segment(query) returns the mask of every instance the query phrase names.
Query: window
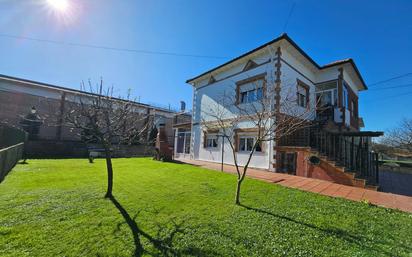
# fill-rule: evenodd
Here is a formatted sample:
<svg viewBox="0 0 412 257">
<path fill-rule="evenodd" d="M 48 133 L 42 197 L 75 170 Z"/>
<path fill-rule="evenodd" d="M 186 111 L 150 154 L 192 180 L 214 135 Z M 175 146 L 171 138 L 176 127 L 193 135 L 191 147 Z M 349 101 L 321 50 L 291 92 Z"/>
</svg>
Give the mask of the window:
<svg viewBox="0 0 412 257">
<path fill-rule="evenodd" d="M 355 100 L 352 100 L 351 103 L 351 109 L 352 115 L 353 117 L 357 117 L 356 107 L 356 103 Z"/>
<path fill-rule="evenodd" d="M 337 89 L 337 81 L 335 80 L 333 81 L 327 82 L 316 85 L 316 97 L 318 106 L 322 107 L 333 106 L 337 105 L 338 94 Z"/>
<path fill-rule="evenodd" d="M 217 136 L 215 135 L 207 135 L 206 138 L 206 142 L 205 146 L 208 148 L 216 148 L 217 146 Z"/>
<path fill-rule="evenodd" d="M 278 170 L 276 171 L 280 172 L 292 174 L 296 174 L 296 160 L 297 154 L 293 152 L 294 153 L 284 152 L 279 152 L 278 155 Z"/>
<path fill-rule="evenodd" d="M 337 103 L 337 98 L 338 94 L 337 93 L 337 89 L 331 89 L 333 90 L 328 90 L 320 92 L 319 92 L 316 94 L 317 98 L 317 104 L 321 107 L 331 106 L 335 106 Z"/>
<path fill-rule="evenodd" d="M 239 139 L 239 151 L 244 152 L 248 152 L 252 151 L 254 145 L 256 141 L 256 138 L 252 136 L 241 136 Z M 255 151 L 258 152 L 262 152 L 262 148 L 260 143 L 256 147 Z"/>
<path fill-rule="evenodd" d="M 238 102 L 241 103 L 251 103 L 262 99 L 263 97 L 263 89 L 264 81 L 263 79 L 259 79 L 251 82 L 246 83 L 239 85 L 238 84 L 239 96 Z"/>
<path fill-rule="evenodd" d="M 297 101 L 298 105 L 305 108 L 308 107 L 309 99 L 309 86 L 306 85 L 299 81 L 298 80 L 297 91 Z"/>
<path fill-rule="evenodd" d="M 343 90 L 342 94 L 343 92 L 343 107 L 348 108 L 349 106 L 348 88 L 347 84 L 345 83 L 344 82 Z"/>
</svg>

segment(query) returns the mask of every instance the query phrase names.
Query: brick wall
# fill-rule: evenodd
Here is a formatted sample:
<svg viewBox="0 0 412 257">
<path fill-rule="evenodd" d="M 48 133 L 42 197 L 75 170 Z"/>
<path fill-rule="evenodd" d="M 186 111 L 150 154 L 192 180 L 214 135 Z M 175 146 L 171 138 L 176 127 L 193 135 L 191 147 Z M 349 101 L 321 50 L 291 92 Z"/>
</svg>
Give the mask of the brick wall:
<svg viewBox="0 0 412 257">
<path fill-rule="evenodd" d="M 28 114 L 33 106 L 35 107 L 39 116 L 44 119 L 44 123 L 40 127 L 39 136 L 38 134 L 39 139 L 54 140 L 59 140 L 57 132 L 58 128 L 57 117 L 60 113 L 60 100 L 37 96 L 16 92 L 8 92 L 0 91 L 0 120 L 14 126 L 20 127 L 20 122 L 23 117 Z M 61 139 L 66 140 L 78 140 L 80 139 L 75 132 L 71 132 L 69 128 L 62 127 Z"/>
<path fill-rule="evenodd" d="M 340 167 L 336 167 L 333 163 L 320 158 L 320 162 L 319 165 L 314 165 L 310 163 L 309 159 L 313 154 L 310 150 L 310 148 L 300 147 L 278 147 L 276 151 L 281 151 L 293 153 L 296 153 L 296 175 L 299 176 L 319 179 L 333 182 L 346 185 L 355 186 L 362 186 L 361 182 L 354 179 L 353 175 L 344 172 Z"/>
<path fill-rule="evenodd" d="M 45 88 L 34 85 L 15 82 L 0 82 L 0 123 L 5 123 L 12 126 L 21 127 L 20 121 L 30 112 L 33 105 L 37 110 L 36 114 L 44 121 L 40 127 L 38 136 L 35 141 L 30 140 L 25 150 L 27 154 L 30 158 L 36 157 L 40 158 L 49 157 L 57 158 L 62 157 L 82 157 L 87 156 L 87 152 L 86 145 L 82 143 L 78 130 L 60 125 L 64 114 L 71 108 L 72 104 L 68 104 L 67 99 L 73 99 L 73 94 L 67 91 L 53 88 Z M 143 106 L 140 108 L 145 108 L 150 114 L 165 115 L 164 122 L 166 125 L 167 134 L 171 137 L 170 144 L 173 145 L 172 115 L 167 118 L 168 113 L 156 110 Z M 119 149 L 119 156 L 145 155 L 153 149 L 137 147 L 131 147 L 128 149 Z"/>
</svg>

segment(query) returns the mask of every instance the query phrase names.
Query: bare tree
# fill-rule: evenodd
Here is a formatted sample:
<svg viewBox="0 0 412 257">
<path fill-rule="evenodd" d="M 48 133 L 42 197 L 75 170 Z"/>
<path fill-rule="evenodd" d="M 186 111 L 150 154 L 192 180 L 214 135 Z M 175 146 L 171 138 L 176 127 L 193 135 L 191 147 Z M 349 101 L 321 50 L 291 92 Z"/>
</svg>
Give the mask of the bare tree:
<svg viewBox="0 0 412 257">
<path fill-rule="evenodd" d="M 107 186 L 106 198 L 112 197 L 113 179 L 112 152 L 112 144 L 130 144 L 142 139 L 141 135 L 145 134 L 151 127 L 153 123 L 148 120 L 148 113 L 137 105 L 135 101 L 131 101 L 129 91 L 126 98 L 113 98 L 113 87 L 104 88 L 102 79 L 97 86 L 93 87 L 89 80 L 88 91 L 90 94 L 78 93 L 70 102 L 69 112 L 65 116 L 65 125 L 76 130 L 85 142 L 91 142 L 100 144 L 104 150 L 105 154 L 108 181 Z M 82 90 L 87 91 L 86 86 L 82 82 Z"/>
<path fill-rule="evenodd" d="M 400 122 L 399 126 L 389 131 L 385 137 L 383 138 L 382 143 L 383 143 L 392 147 L 404 149 L 410 151 L 408 152 L 412 152 L 412 119 L 404 119 Z"/>
<path fill-rule="evenodd" d="M 242 103 L 239 93 L 235 94 L 232 92 L 238 92 L 238 87 L 231 87 L 223 92 L 214 103 L 210 104 L 207 108 L 202 110 L 201 117 L 202 121 L 201 123 L 204 130 L 217 131 L 220 137 L 224 138 L 230 147 L 237 173 L 237 178 L 235 200 L 235 204 L 240 204 L 240 196 L 241 186 L 247 173 L 252 158 L 257 149 L 263 149 L 265 144 L 271 141 L 277 142 L 283 137 L 291 134 L 300 129 L 310 125 L 315 114 L 316 108 L 309 106 L 309 101 L 306 102 L 304 108 L 298 105 L 297 85 L 292 83 L 289 87 L 281 86 L 284 93 L 280 96 L 279 89 L 279 85 L 253 82 L 253 86 L 256 90 L 252 100 L 247 103 Z M 242 130 L 253 131 L 255 139 L 252 146 L 247 147 L 247 158 L 246 162 L 242 168 L 239 164 L 238 153 L 239 148 L 237 132 Z"/>
</svg>

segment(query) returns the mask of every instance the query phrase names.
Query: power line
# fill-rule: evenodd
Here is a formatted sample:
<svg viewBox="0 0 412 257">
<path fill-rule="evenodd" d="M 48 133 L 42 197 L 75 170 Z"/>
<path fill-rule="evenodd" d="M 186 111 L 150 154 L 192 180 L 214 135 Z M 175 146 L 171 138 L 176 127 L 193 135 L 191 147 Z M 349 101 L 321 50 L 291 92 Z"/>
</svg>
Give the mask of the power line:
<svg viewBox="0 0 412 257">
<path fill-rule="evenodd" d="M 385 90 L 389 89 L 398 88 L 411 87 L 412 85 L 412 84 L 405 84 L 403 85 L 399 85 L 387 87 L 379 88 L 374 88 L 370 89 L 370 91 Z"/>
<path fill-rule="evenodd" d="M 367 103 L 379 101 L 384 101 L 388 99 L 394 98 L 407 95 L 411 95 L 412 93 L 412 91 L 410 91 L 410 92 L 398 94 L 390 96 L 388 96 L 380 98 L 375 98 L 369 101 L 365 101 L 365 103 Z"/>
<path fill-rule="evenodd" d="M 372 86 L 378 85 L 381 84 L 394 80 L 405 77 L 412 75 L 412 72 L 408 72 L 410 73 L 407 73 L 400 75 L 387 79 L 373 83 L 368 85 L 369 87 Z"/>
<path fill-rule="evenodd" d="M 286 32 L 286 27 L 287 29 L 288 24 L 293 12 L 296 4 L 296 2 L 293 2 L 292 6 L 289 12 L 288 16 L 286 20 L 283 28 L 283 32 Z"/>
<path fill-rule="evenodd" d="M 0 37 L 18 39 L 22 39 L 26 40 L 39 42 L 60 45 L 73 46 L 77 47 L 92 48 L 96 49 L 116 51 L 125 52 L 130 52 L 142 54 L 159 55 L 175 56 L 182 57 L 202 58 L 213 59 L 226 59 L 230 57 L 226 57 L 222 56 L 202 55 L 191 54 L 172 52 L 161 51 L 157 51 L 138 49 L 121 48 L 99 45 L 77 43 L 60 41 L 29 37 L 23 36 L 19 36 L 7 34 L 0 34 Z"/>
</svg>

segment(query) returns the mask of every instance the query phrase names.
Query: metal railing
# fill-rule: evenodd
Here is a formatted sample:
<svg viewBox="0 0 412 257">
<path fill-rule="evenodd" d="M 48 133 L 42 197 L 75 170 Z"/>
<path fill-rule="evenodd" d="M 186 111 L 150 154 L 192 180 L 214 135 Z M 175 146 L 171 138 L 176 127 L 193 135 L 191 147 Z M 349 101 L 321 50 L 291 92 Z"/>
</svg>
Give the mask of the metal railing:
<svg viewBox="0 0 412 257">
<path fill-rule="evenodd" d="M 345 167 L 347 171 L 355 173 L 356 177 L 366 179 L 368 184 L 377 185 L 379 181 L 378 154 L 370 150 L 370 136 L 362 135 L 362 131 L 357 135 L 346 135 L 342 133 L 328 131 L 318 127 L 309 127 L 297 131 L 289 135 L 284 137 L 279 140 L 278 146 L 289 146 L 310 147 L 318 152 L 329 160 L 334 161 L 337 166 Z"/>
<path fill-rule="evenodd" d="M 2 182 L 11 169 L 16 165 L 19 160 L 23 158 L 24 144 L 25 143 L 20 143 L 15 145 L 14 145 L 0 150 L 0 182 Z"/>
</svg>

